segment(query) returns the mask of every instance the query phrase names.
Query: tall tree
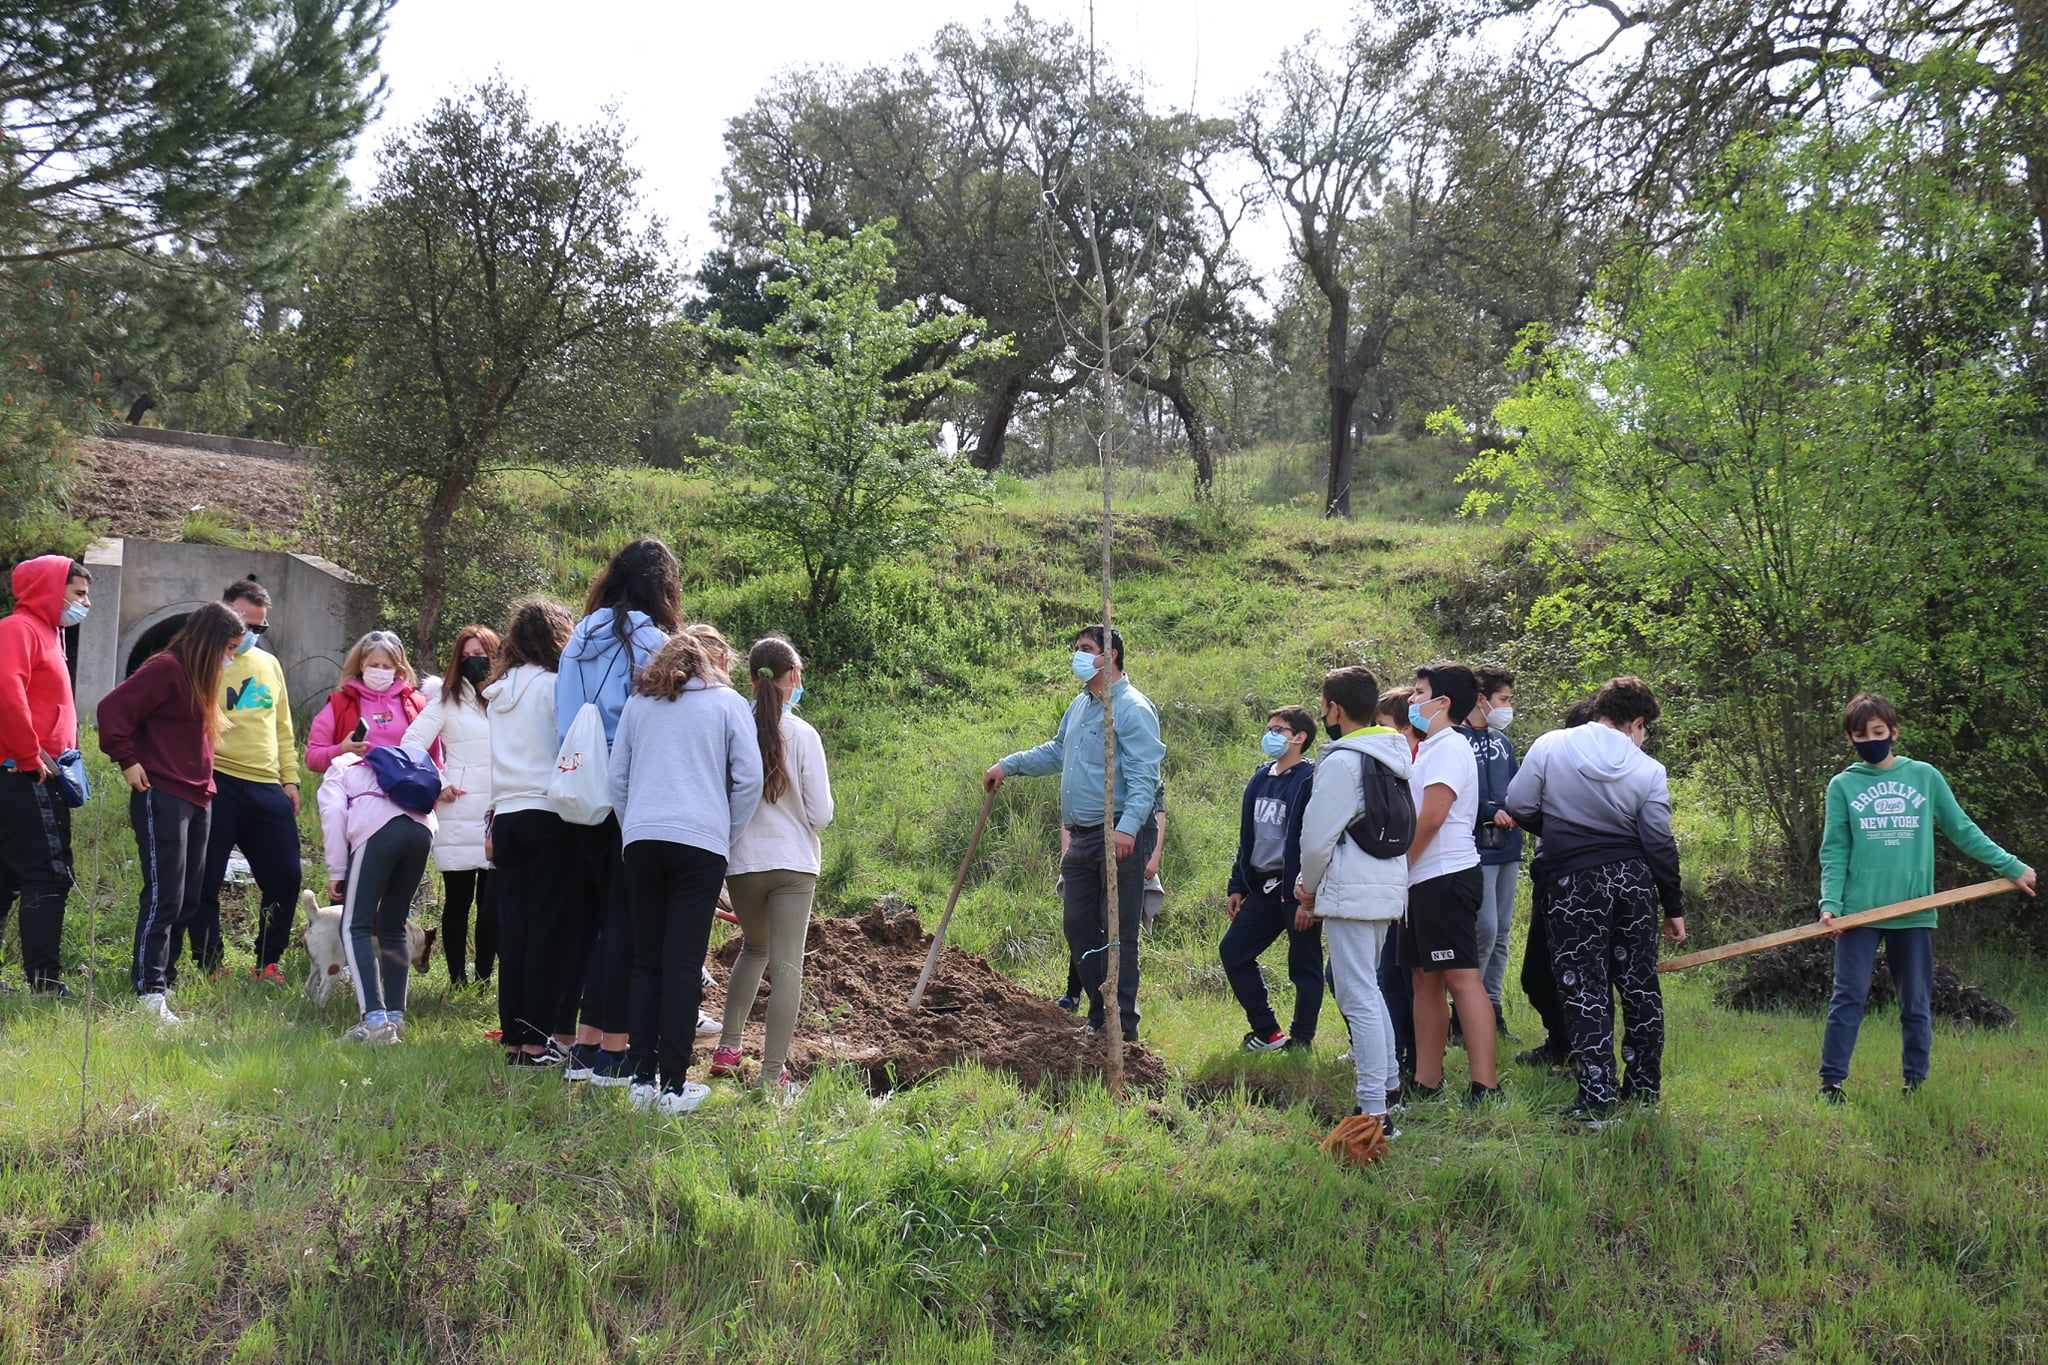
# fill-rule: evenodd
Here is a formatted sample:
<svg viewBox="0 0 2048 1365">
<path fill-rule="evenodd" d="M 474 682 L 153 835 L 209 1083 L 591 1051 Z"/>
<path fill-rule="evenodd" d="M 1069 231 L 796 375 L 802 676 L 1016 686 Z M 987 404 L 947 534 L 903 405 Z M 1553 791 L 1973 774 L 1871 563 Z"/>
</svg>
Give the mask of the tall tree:
<svg viewBox="0 0 2048 1365">
<path fill-rule="evenodd" d="M 651 410 L 649 399 L 673 378 L 660 327 L 672 308 L 675 286 L 658 223 L 644 223 L 622 127 L 612 118 L 575 131 L 534 119 L 523 93 L 495 79 L 441 105 L 382 149 L 377 189 L 346 226 L 333 273 L 315 292 L 308 330 L 341 364 L 325 439 L 330 477 L 366 551 L 395 541 L 401 552 L 387 557 L 386 591 L 415 608 L 418 644 L 431 650 L 442 634 L 458 531 L 466 505 L 507 468 L 599 466 L 629 458 Z"/>
</svg>

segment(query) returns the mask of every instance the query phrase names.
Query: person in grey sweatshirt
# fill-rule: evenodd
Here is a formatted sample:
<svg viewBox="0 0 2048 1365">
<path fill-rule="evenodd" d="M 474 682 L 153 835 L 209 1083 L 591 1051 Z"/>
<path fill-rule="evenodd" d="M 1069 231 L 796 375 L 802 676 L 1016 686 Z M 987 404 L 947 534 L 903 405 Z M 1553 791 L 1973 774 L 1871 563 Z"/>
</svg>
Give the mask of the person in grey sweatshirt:
<svg viewBox="0 0 2048 1365">
<path fill-rule="evenodd" d="M 1661 990 L 1656 969 L 1660 904 L 1664 937 L 1681 942 L 1685 936 L 1682 893 L 1665 768 L 1641 751 L 1644 736 L 1661 711 L 1651 688 L 1635 677 L 1614 678 L 1594 697 L 1592 723 L 1543 735 L 1532 745 L 1507 791 L 1506 808 L 1519 825 L 1537 834 L 1543 844 L 1546 929 L 1579 1084 L 1579 1100 L 1569 1113 L 1596 1126 L 1626 1097 L 1654 1104 L 1660 1092 L 1663 1025 Z M 1627 1074 L 1616 1086 L 1611 989 L 1621 991 Z"/>
<path fill-rule="evenodd" d="M 763 793 L 763 768 L 752 712 L 724 675 L 730 652 L 715 630 L 698 625 L 676 634 L 642 670 L 621 713 L 609 767 L 614 810 L 619 818 L 632 916 L 632 965 L 629 1016 L 633 1106 L 665 1115 L 687 1112 L 703 1101 L 709 1087 L 685 1080 L 693 1059 L 705 953 L 731 846 L 748 826 Z"/>
</svg>

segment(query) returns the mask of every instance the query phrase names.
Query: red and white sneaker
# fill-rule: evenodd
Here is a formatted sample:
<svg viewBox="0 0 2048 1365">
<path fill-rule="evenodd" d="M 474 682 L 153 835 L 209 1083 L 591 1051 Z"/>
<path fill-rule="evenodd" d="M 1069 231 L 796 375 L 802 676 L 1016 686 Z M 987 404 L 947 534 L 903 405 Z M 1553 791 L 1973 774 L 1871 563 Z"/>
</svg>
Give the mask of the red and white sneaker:
<svg viewBox="0 0 2048 1365">
<path fill-rule="evenodd" d="M 741 1048 L 721 1046 L 714 1051 L 709 1064 L 709 1075 L 716 1077 L 736 1077 L 740 1075 L 743 1063 L 743 1054 Z"/>
<path fill-rule="evenodd" d="M 764 1088 L 772 1098 L 791 1102 L 801 1095 L 804 1088 L 803 1084 L 792 1079 L 785 1065 L 780 1071 L 776 1082 Z"/>
<path fill-rule="evenodd" d="M 276 985 L 286 984 L 286 979 L 277 963 L 271 963 L 260 967 L 253 967 L 251 972 L 252 978 L 261 983 Z"/>
</svg>

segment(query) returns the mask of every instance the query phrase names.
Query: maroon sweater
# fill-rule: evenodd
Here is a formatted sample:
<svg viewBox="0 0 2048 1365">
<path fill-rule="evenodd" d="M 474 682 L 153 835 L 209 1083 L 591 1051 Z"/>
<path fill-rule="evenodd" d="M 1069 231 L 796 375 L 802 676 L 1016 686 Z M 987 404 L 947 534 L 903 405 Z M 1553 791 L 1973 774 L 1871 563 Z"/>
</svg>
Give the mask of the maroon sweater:
<svg viewBox="0 0 2048 1365">
<path fill-rule="evenodd" d="M 215 789 L 213 778 L 213 741 L 198 712 L 182 666 L 172 654 L 160 652 L 102 698 L 96 711 L 100 748 L 122 769 L 140 763 L 152 788 L 202 807 L 208 806 Z"/>
</svg>

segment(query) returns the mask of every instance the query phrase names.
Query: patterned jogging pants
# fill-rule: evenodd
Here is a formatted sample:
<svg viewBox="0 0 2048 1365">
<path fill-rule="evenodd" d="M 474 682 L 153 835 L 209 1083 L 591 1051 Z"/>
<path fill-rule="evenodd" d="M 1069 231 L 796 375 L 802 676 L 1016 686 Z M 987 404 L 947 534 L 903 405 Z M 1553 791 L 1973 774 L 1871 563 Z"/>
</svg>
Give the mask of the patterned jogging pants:
<svg viewBox="0 0 2048 1365">
<path fill-rule="evenodd" d="M 1546 925 L 1561 1004 L 1579 1081 L 1581 1105 L 1604 1109 L 1629 1096 L 1655 1101 L 1660 1089 L 1664 1027 L 1661 989 L 1656 968 L 1661 917 L 1647 862 L 1638 858 L 1576 871 L 1551 879 Z M 1613 989 L 1621 992 L 1625 1078 L 1617 1088 L 1613 1041 Z"/>
</svg>

